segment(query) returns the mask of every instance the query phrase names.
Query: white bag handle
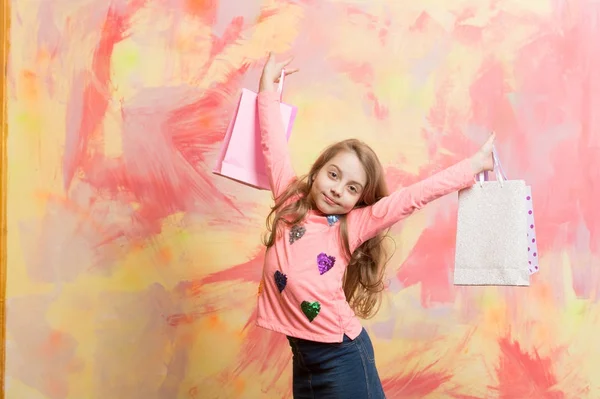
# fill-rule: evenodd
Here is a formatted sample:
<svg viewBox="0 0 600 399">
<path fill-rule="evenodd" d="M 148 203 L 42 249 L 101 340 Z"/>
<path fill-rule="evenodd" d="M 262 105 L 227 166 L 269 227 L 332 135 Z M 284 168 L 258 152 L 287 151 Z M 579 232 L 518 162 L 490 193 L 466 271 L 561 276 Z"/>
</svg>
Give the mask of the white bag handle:
<svg viewBox="0 0 600 399">
<path fill-rule="evenodd" d="M 496 146 L 493 146 L 492 152 L 492 156 L 494 165 L 493 170 L 497 180 L 500 184 L 501 187 L 503 187 L 503 182 L 508 180 L 505 174 L 503 169 L 499 158 L 497 154 Z M 481 172 L 476 176 L 480 186 L 483 186 L 483 182 L 489 180 L 488 171 L 484 171 L 486 172 Z"/>
<path fill-rule="evenodd" d="M 279 81 L 278 88 L 277 92 L 278 92 L 280 99 L 281 102 L 282 100 L 282 96 L 284 83 L 285 73 L 285 69 L 282 69 L 281 74 Z"/>
</svg>

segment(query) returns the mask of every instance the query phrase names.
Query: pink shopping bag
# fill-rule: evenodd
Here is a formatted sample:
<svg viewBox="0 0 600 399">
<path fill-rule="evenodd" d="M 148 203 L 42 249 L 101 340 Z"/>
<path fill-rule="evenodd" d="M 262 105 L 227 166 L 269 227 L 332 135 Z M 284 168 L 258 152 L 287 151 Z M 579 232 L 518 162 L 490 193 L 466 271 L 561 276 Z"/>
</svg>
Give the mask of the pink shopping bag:
<svg viewBox="0 0 600 399">
<path fill-rule="evenodd" d="M 217 163 L 212 172 L 258 189 L 269 190 L 270 186 L 262 151 L 257 102 L 258 95 L 254 92 L 243 88 L 238 106 L 228 127 Z M 288 104 L 280 103 L 280 109 L 287 140 L 289 139 L 297 111 L 297 108 Z M 282 71 L 278 88 L 278 92 L 281 99 L 285 72 Z"/>
</svg>

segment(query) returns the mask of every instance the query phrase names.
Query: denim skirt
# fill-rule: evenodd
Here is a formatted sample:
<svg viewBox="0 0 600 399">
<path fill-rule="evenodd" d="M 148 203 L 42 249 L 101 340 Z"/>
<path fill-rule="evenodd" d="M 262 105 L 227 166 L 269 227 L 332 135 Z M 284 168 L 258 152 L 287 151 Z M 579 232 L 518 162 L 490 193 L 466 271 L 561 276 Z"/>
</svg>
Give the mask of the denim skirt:
<svg viewBox="0 0 600 399">
<path fill-rule="evenodd" d="M 352 341 L 345 335 L 342 343 L 322 343 L 300 339 L 288 336 L 293 355 L 293 398 L 298 399 L 323 399 L 327 398 L 336 399 L 378 399 L 385 398 L 382 386 L 376 367 L 372 343 L 364 327 L 360 334 Z"/>
</svg>

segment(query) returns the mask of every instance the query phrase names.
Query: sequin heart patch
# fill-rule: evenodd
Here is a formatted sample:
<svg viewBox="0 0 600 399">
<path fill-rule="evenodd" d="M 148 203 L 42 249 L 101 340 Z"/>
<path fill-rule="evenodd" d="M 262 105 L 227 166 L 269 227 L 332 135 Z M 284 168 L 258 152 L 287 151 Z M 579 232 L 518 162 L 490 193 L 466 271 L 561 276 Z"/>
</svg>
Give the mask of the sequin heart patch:
<svg viewBox="0 0 600 399">
<path fill-rule="evenodd" d="M 280 293 L 284 290 L 287 284 L 287 276 L 279 271 L 274 272 L 274 279 Z"/>
<path fill-rule="evenodd" d="M 301 304 L 301 308 L 303 312 L 309 320 L 311 322 L 315 319 L 318 314 L 319 314 L 321 307 L 320 303 L 316 301 L 314 302 L 303 301 Z"/>
<path fill-rule="evenodd" d="M 320 253 L 317 257 L 317 262 L 319 271 L 321 275 L 322 275 L 328 271 L 334 266 L 335 262 L 335 257 L 326 255 L 325 253 Z"/>
<path fill-rule="evenodd" d="M 300 239 L 304 235 L 306 231 L 305 227 L 296 225 L 294 225 L 290 231 L 289 236 L 289 243 L 292 244 L 296 241 Z"/>
<path fill-rule="evenodd" d="M 340 218 L 336 215 L 329 215 L 328 214 L 327 219 L 329 226 L 333 226 L 339 219 Z"/>
</svg>

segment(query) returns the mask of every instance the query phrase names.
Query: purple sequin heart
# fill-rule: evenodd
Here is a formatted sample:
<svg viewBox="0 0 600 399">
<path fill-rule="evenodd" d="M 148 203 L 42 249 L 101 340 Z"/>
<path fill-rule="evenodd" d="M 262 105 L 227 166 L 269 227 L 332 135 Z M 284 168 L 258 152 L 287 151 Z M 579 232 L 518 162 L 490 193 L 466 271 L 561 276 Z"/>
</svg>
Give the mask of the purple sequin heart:
<svg viewBox="0 0 600 399">
<path fill-rule="evenodd" d="M 334 266 L 335 262 L 335 257 L 326 255 L 325 253 L 320 253 L 317 258 L 317 261 L 320 274 L 322 275 L 328 271 Z"/>
<path fill-rule="evenodd" d="M 274 272 L 274 279 L 280 293 L 283 291 L 286 286 L 287 282 L 287 276 L 279 271 Z"/>
</svg>

